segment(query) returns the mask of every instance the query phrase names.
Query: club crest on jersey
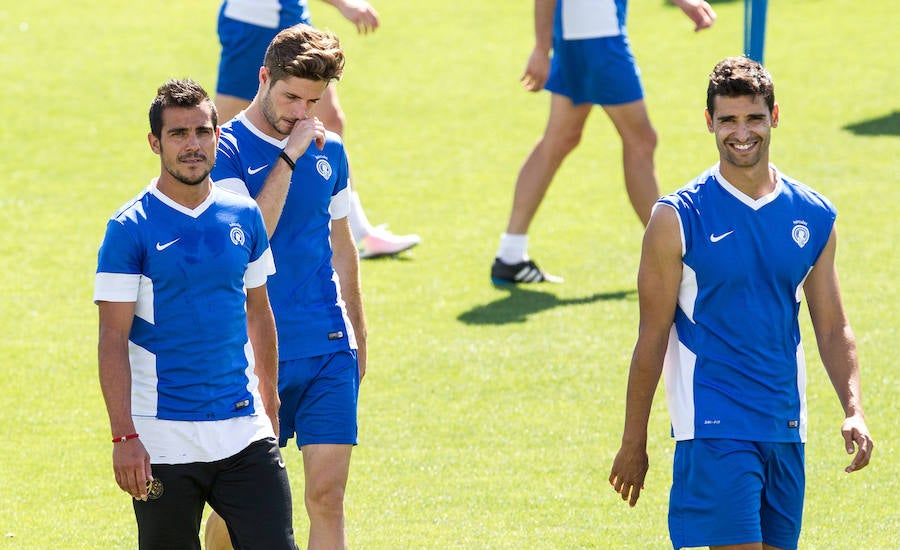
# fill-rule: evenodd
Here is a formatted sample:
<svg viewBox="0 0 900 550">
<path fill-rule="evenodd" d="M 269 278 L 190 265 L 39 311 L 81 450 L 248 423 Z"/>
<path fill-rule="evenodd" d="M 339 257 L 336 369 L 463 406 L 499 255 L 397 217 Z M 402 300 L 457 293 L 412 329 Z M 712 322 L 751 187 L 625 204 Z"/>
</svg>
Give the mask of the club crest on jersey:
<svg viewBox="0 0 900 550">
<path fill-rule="evenodd" d="M 802 248 L 806 245 L 810 237 L 810 233 L 805 221 L 796 221 L 791 233 L 792 238 L 797 245 Z"/>
<path fill-rule="evenodd" d="M 331 176 L 333 171 L 326 157 L 320 157 L 316 163 L 316 168 L 319 174 L 327 181 Z"/>
<path fill-rule="evenodd" d="M 230 238 L 233 244 L 237 246 L 243 245 L 246 239 L 245 235 L 240 225 L 241 224 L 233 223 L 230 230 Z"/>
</svg>

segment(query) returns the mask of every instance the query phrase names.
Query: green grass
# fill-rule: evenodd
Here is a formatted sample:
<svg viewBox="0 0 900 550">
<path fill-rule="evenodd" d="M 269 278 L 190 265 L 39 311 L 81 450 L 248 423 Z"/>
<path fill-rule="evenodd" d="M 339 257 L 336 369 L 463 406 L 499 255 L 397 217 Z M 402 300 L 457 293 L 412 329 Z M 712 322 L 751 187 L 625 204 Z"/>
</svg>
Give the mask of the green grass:
<svg viewBox="0 0 900 550">
<path fill-rule="evenodd" d="M 312 2 L 316 23 L 340 33 L 350 60 L 339 93 L 349 117 L 347 139 L 360 191 L 371 221 L 422 234 L 425 243 L 403 258 L 363 262 L 363 278 L 370 332 L 370 366 L 361 394 L 359 447 L 355 450 L 347 501 L 348 533 L 354 549 L 530 548 L 667 548 L 666 514 L 672 450 L 664 399 L 658 394 L 651 420 L 651 469 L 639 507 L 628 509 L 605 481 L 620 437 L 628 363 L 636 334 L 635 274 L 642 232 L 622 189 L 619 145 L 610 124 L 598 110 L 589 122 L 584 141 L 560 171 L 531 231 L 531 253 L 568 282 L 560 286 L 501 291 L 488 285 L 488 269 L 508 213 L 515 174 L 544 125 L 549 96 L 522 92 L 517 81 L 531 48 L 531 2 L 512 1 L 448 3 L 431 0 L 398 0 L 377 3 L 384 25 L 376 34 L 361 38 L 324 2 Z M 110 2 L 31 0 L 0 7 L 0 74 L 4 83 L 0 137 L 0 325 L 3 375 L 0 379 L 0 548 L 135 548 L 136 530 L 129 500 L 113 483 L 107 418 L 96 378 L 96 310 L 91 301 L 96 251 L 107 217 L 159 171 L 146 143 L 147 109 L 157 86 L 168 77 L 191 76 L 213 90 L 218 52 L 215 1 Z M 898 314 L 895 196 L 898 137 L 895 5 L 888 0 L 866 2 L 801 0 L 771 4 L 766 57 L 782 108 L 782 126 L 774 131 L 773 159 L 782 170 L 827 194 L 838 207 L 843 297 L 858 338 L 869 424 L 878 444 L 871 467 L 848 477 L 839 432 L 841 410 L 820 364 L 807 318 L 802 318 L 809 364 L 810 441 L 802 549 L 896 548 L 900 532 L 900 479 L 897 474 Z M 660 1 L 632 3 L 629 24 L 660 143 L 656 161 L 664 191 L 678 187 L 717 159 L 703 121 L 706 75 L 721 57 L 741 53 L 743 2 L 715 1 L 719 19 L 713 29 L 695 35 L 679 10 Z M 299 452 L 285 452 L 296 496 L 295 526 L 300 540 L 306 537 Z"/>
</svg>

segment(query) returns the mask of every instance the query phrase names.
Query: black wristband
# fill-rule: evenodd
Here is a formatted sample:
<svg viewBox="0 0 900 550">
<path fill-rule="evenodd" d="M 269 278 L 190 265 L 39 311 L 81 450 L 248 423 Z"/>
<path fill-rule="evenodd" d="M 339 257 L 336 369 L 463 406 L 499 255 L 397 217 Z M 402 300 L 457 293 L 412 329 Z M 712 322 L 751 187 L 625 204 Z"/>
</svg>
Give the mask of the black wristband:
<svg viewBox="0 0 900 550">
<path fill-rule="evenodd" d="M 288 156 L 284 150 L 281 150 L 279 157 L 285 161 L 291 170 L 292 172 L 295 168 L 295 162 Z"/>
</svg>

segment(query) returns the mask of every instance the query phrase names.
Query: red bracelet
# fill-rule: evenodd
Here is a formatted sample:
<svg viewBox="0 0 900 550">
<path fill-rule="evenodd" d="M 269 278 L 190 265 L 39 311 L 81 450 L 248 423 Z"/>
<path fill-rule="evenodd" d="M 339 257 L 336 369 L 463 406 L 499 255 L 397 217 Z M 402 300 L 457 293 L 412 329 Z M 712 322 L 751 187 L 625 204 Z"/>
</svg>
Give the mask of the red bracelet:
<svg viewBox="0 0 900 550">
<path fill-rule="evenodd" d="M 139 434 L 135 433 L 134 433 L 119 437 L 117 437 L 112 439 L 112 443 L 127 442 L 128 440 L 135 439 L 139 437 Z"/>
</svg>

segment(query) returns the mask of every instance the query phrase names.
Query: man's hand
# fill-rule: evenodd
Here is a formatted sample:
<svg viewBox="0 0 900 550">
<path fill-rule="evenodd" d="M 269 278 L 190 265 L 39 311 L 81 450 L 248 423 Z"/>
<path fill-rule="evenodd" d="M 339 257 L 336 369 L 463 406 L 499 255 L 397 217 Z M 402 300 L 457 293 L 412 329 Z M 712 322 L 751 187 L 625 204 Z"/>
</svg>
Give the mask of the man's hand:
<svg viewBox="0 0 900 550">
<path fill-rule="evenodd" d="M 294 124 L 289 135 L 288 140 L 284 148 L 285 151 L 294 161 L 305 153 L 310 144 L 314 141 L 318 149 L 323 150 L 325 143 L 325 126 L 318 118 L 314 117 L 297 120 Z"/>
<path fill-rule="evenodd" d="M 856 453 L 851 462 L 844 470 L 849 473 L 862 469 L 869 463 L 874 447 L 874 442 L 869 433 L 864 419 L 859 416 L 850 416 L 844 420 L 841 427 L 841 432 L 845 443 L 846 453 L 851 454 Z"/>
<path fill-rule="evenodd" d="M 138 438 L 114 444 L 113 453 L 113 465 L 116 481 L 119 487 L 137 500 L 147 500 L 148 492 L 147 483 L 153 480 L 150 463 L 150 457 L 145 448 Z"/>
<path fill-rule="evenodd" d="M 543 51 L 536 48 L 532 52 L 527 63 L 525 70 L 520 80 L 525 89 L 532 92 L 536 92 L 542 90 L 548 78 L 550 67 L 550 59 L 549 52 Z"/>
<path fill-rule="evenodd" d="M 364 0 L 346 0 L 338 2 L 331 2 L 340 12 L 345 18 L 356 26 L 358 33 L 363 34 L 367 34 L 374 31 L 379 27 L 380 19 L 378 14 L 374 7 Z"/>
<path fill-rule="evenodd" d="M 672 2 L 682 9 L 682 10 L 695 24 L 695 32 L 711 27 L 716 19 L 716 14 L 708 2 L 700 0 L 672 0 Z"/>
<path fill-rule="evenodd" d="M 645 444 L 627 445 L 623 443 L 614 460 L 609 479 L 610 483 L 623 500 L 628 501 L 631 507 L 635 506 L 644 486 L 644 481 L 649 468 L 649 460 Z"/>
</svg>

